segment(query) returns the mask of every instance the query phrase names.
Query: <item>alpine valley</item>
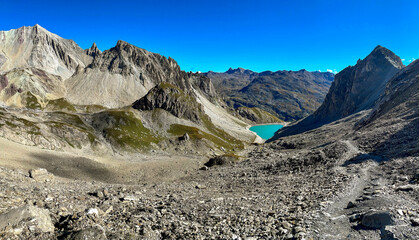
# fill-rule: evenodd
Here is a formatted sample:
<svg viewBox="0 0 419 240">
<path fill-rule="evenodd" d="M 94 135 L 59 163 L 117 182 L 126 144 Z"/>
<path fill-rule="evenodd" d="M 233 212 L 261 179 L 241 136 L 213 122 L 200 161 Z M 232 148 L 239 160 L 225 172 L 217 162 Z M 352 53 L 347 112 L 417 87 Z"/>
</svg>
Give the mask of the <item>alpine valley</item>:
<svg viewBox="0 0 419 240">
<path fill-rule="evenodd" d="M 0 32 L 0 239 L 303 239 L 416 239 L 419 234 L 419 107 L 419 62 L 415 61 L 405 67 L 398 55 L 379 45 L 368 56 L 338 73 L 299 71 L 254 72 L 240 68 L 221 73 L 184 72 L 174 59 L 142 49 L 121 40 L 113 47 L 102 52 L 94 43 L 90 49 L 82 49 L 73 41 L 61 37 L 37 25 Z M 284 125 L 267 143 L 248 128 L 254 124 L 278 123 Z"/>
</svg>

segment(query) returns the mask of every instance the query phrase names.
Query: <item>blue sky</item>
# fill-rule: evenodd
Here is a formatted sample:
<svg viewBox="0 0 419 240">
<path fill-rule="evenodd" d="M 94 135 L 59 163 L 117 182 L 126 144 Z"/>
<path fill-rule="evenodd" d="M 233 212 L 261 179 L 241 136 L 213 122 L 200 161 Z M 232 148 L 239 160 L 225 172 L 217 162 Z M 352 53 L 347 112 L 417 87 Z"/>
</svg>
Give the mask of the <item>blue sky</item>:
<svg viewBox="0 0 419 240">
<path fill-rule="evenodd" d="M 388 48 L 404 59 L 405 65 L 413 58 L 419 58 L 419 1 L 409 0 L 388 1 L 384 0 L 324 1 L 319 0 L 305 1 L 294 0 L 284 1 L 257 1 L 243 0 L 237 1 L 219 0 L 133 1 L 122 0 L 116 1 L 42 1 L 0 0 L 0 30 L 5 30 L 38 24 L 63 37 L 75 40 L 83 48 L 89 48 L 94 41 L 102 51 L 113 47 L 119 39 L 124 40 L 137 46 L 175 59 L 184 71 L 225 71 L 230 67 L 242 67 L 256 71 L 273 70 L 294 70 L 305 69 L 312 71 L 329 69 L 339 71 L 348 66 L 356 63 L 357 59 L 363 58 L 379 44 Z"/>
</svg>

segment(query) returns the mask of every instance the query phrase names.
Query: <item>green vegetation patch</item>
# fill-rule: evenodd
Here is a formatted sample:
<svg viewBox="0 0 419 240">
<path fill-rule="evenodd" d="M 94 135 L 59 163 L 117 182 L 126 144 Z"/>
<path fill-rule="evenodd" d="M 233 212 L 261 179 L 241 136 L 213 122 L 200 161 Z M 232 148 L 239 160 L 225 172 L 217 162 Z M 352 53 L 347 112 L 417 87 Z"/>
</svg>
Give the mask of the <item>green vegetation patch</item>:
<svg viewBox="0 0 419 240">
<path fill-rule="evenodd" d="M 221 148 L 222 147 L 227 150 L 241 149 L 244 148 L 244 144 L 240 141 L 232 137 L 226 133 L 222 130 L 217 128 L 211 123 L 213 127 L 211 133 L 208 133 L 199 129 L 195 127 L 188 126 L 179 124 L 172 124 L 167 132 L 176 136 L 182 136 L 187 132 L 191 139 L 196 139 L 200 140 L 202 139 L 206 139 L 212 142 L 217 146 Z"/>
<path fill-rule="evenodd" d="M 38 99 L 35 95 L 30 92 L 26 92 L 21 96 L 22 98 L 22 102 L 26 108 L 31 109 L 42 109 L 42 105 L 39 103 Z"/>
<path fill-rule="evenodd" d="M 151 147 L 151 143 L 157 143 L 161 140 L 158 136 L 148 129 L 144 127 L 140 119 L 137 118 L 131 111 L 117 110 L 110 110 L 102 112 L 97 120 L 106 122 L 105 126 L 103 129 L 104 137 L 112 142 L 116 143 L 121 147 L 128 149 L 139 150 L 145 150 Z"/>
<path fill-rule="evenodd" d="M 63 111 L 76 112 L 76 108 L 64 98 L 61 98 L 57 99 L 48 101 L 47 106 L 47 107 L 49 110 L 58 111 Z"/>
</svg>

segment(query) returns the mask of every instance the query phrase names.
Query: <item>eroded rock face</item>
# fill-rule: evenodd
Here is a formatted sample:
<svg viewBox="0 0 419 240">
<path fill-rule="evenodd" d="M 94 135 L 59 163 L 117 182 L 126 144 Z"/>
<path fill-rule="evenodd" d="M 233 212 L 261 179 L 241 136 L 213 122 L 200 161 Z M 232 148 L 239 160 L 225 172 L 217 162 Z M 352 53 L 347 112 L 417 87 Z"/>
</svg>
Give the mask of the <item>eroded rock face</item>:
<svg viewBox="0 0 419 240">
<path fill-rule="evenodd" d="M 201 104 L 197 103 L 194 97 L 186 94 L 179 88 L 175 86 L 168 83 L 162 83 L 157 86 L 151 90 L 147 95 L 133 103 L 133 108 L 140 110 L 152 110 L 156 108 L 160 108 L 165 110 L 180 118 L 185 118 L 190 120 L 194 122 L 200 122 L 201 115 L 203 111 Z"/>
<path fill-rule="evenodd" d="M 86 66 L 91 62 L 92 58 L 84 53 L 84 50 L 79 47 L 74 41 L 65 39 L 47 31 L 39 25 L 31 27 L 22 27 L 18 29 L 14 29 L 9 31 L 0 31 L 0 51 L 3 55 L 0 58 L 0 72 L 4 72 L 9 71 L 15 68 L 37 68 L 52 74 L 67 78 L 73 74 L 77 66 Z"/>
</svg>

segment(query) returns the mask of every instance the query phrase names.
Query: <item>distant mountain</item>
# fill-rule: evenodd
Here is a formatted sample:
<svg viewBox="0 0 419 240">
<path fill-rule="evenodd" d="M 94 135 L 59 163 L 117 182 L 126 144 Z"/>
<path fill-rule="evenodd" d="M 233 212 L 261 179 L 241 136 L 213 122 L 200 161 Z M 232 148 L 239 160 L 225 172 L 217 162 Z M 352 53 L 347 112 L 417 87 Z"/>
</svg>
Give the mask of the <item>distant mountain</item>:
<svg viewBox="0 0 419 240">
<path fill-rule="evenodd" d="M 209 77 L 213 82 L 215 87 L 228 104 L 236 109 L 240 107 L 256 107 L 262 109 L 271 113 L 283 120 L 290 121 L 300 119 L 312 113 L 319 107 L 325 96 L 334 78 L 334 74 L 327 72 L 309 72 L 305 70 L 295 71 L 283 71 L 271 72 L 269 71 L 258 73 L 240 68 L 234 69 L 230 68 L 227 72 L 223 73 L 208 72 L 203 74 Z"/>
<path fill-rule="evenodd" d="M 322 105 L 311 115 L 293 125 L 284 128 L 279 131 L 275 138 L 300 133 L 337 120 L 363 110 L 372 108 L 384 91 L 387 83 L 397 72 L 404 67 L 400 58 L 389 50 L 378 45 L 365 59 L 359 60 L 355 66 L 349 66 L 337 74 L 333 83 Z"/>
</svg>

